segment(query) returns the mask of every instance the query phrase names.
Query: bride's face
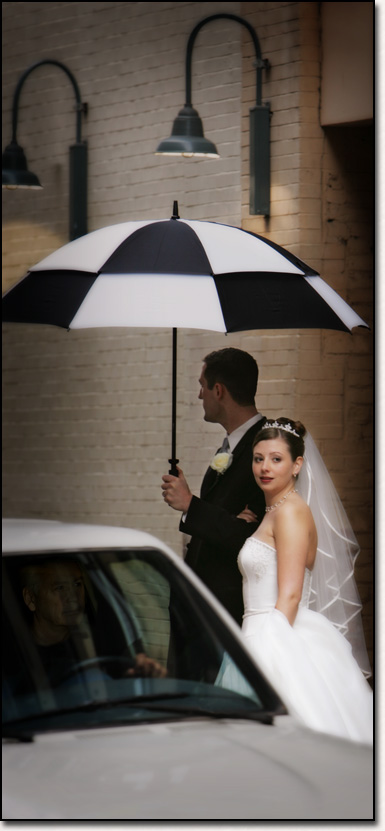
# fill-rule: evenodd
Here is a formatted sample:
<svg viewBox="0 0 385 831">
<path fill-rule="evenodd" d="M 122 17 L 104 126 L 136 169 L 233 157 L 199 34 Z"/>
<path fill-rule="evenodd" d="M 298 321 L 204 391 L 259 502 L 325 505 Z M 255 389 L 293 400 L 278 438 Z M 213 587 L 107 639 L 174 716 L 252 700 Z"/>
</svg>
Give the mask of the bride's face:
<svg viewBox="0 0 385 831">
<path fill-rule="evenodd" d="M 288 446 L 282 438 L 261 440 L 254 448 L 252 468 L 255 479 L 260 488 L 265 492 L 266 497 L 269 496 L 275 497 L 283 492 L 294 483 L 294 475 L 298 473 L 301 468 L 303 459 L 299 456 L 294 462 L 291 456 Z"/>
</svg>

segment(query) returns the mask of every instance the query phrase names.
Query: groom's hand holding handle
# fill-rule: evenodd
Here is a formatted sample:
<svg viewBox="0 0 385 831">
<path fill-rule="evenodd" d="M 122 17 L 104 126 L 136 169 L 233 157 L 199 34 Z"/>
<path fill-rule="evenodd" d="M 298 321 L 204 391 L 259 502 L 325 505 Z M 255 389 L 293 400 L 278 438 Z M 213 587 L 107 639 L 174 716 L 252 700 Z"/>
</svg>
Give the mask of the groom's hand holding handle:
<svg viewBox="0 0 385 831">
<path fill-rule="evenodd" d="M 192 498 L 192 494 L 182 471 L 178 466 L 177 469 L 178 473 L 177 477 L 169 474 L 162 476 L 162 486 L 164 502 L 174 509 L 187 513 Z"/>
</svg>

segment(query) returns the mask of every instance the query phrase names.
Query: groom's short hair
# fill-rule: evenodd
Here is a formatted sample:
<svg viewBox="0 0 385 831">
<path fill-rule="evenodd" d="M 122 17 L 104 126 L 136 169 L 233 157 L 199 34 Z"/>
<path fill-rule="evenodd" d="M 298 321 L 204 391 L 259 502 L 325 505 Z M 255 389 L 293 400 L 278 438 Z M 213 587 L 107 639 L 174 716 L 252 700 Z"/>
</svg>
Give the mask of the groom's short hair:
<svg viewBox="0 0 385 831">
<path fill-rule="evenodd" d="M 204 375 L 209 389 L 212 389 L 215 383 L 222 383 L 227 389 L 234 401 L 241 406 L 249 406 L 254 404 L 258 381 L 258 365 L 254 358 L 248 353 L 239 349 L 230 347 L 209 353 L 204 359 L 205 367 Z"/>
</svg>

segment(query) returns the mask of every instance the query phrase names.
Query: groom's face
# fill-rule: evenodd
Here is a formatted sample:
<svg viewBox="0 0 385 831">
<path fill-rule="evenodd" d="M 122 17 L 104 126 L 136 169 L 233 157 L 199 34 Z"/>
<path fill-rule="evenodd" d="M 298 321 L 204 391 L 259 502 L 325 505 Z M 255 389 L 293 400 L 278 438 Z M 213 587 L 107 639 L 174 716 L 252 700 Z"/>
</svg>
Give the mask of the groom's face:
<svg viewBox="0 0 385 831">
<path fill-rule="evenodd" d="M 218 423 L 219 410 L 218 407 L 218 397 L 215 384 L 211 391 L 208 387 L 205 372 L 206 364 L 203 364 L 202 371 L 199 379 L 200 389 L 198 398 L 202 401 L 204 413 L 204 421 L 211 423 Z"/>
</svg>

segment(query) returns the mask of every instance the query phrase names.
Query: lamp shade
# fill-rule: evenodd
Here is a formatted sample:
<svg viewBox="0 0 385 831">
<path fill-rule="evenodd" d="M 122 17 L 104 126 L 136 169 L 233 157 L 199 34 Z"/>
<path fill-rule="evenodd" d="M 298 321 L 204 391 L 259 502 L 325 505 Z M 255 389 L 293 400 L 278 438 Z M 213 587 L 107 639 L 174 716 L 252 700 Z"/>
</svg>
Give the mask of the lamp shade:
<svg viewBox="0 0 385 831">
<path fill-rule="evenodd" d="M 204 137 L 202 121 L 197 111 L 193 107 L 185 105 L 180 111 L 174 121 L 171 136 L 160 143 L 157 148 L 156 155 L 180 155 L 189 157 L 194 156 L 205 156 L 211 158 L 219 158 L 219 154 L 215 145 Z"/>
<path fill-rule="evenodd" d="M 2 187 L 11 189 L 18 188 L 24 188 L 41 189 L 42 186 L 36 175 L 28 171 L 26 158 L 23 150 L 19 144 L 13 139 L 10 144 L 6 146 L 5 150 L 2 156 Z"/>
</svg>

